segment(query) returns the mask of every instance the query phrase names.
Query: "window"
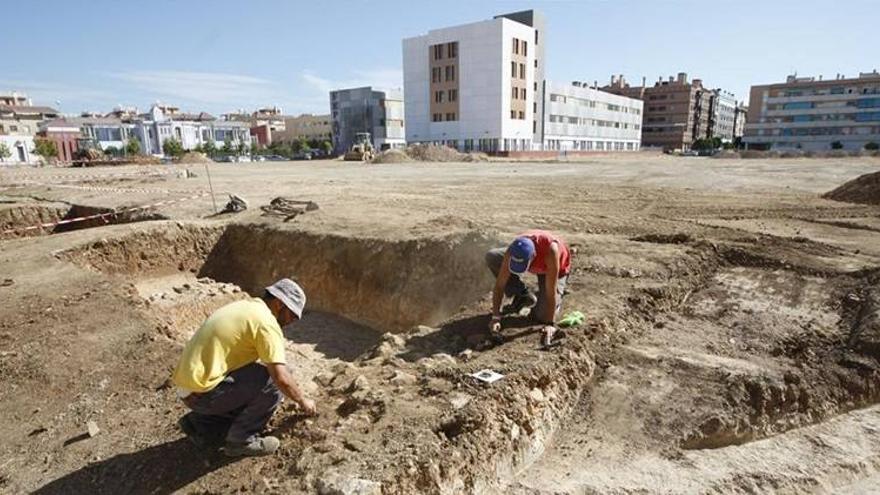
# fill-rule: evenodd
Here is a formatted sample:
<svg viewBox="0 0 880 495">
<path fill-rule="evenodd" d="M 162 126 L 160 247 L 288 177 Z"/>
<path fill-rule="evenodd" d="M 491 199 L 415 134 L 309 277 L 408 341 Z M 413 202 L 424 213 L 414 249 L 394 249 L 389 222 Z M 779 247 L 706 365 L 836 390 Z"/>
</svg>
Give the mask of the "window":
<svg viewBox="0 0 880 495">
<path fill-rule="evenodd" d="M 519 71 L 520 79 L 524 79 L 526 78 L 525 71 L 525 64 L 519 64 Z"/>
<path fill-rule="evenodd" d="M 454 113 L 446 113 L 446 121 L 455 121 L 456 119 L 456 114 Z"/>
<path fill-rule="evenodd" d="M 537 30 L 535 32 L 535 39 L 534 44 L 537 45 L 538 43 L 538 36 L 539 34 Z"/>
<path fill-rule="evenodd" d="M 457 101 L 457 91 L 456 89 L 452 89 L 448 91 L 448 100 L 449 102 L 453 102 Z"/>
<path fill-rule="evenodd" d="M 525 119 L 525 115 L 523 111 L 519 111 L 518 113 L 518 117 L 520 120 L 524 120 Z"/>
<path fill-rule="evenodd" d="M 538 91 L 538 87 L 537 82 L 534 82 L 534 91 L 536 92 Z"/>
<path fill-rule="evenodd" d="M 435 91 L 434 95 L 434 99 L 435 103 L 442 103 L 443 101 L 443 97 L 444 91 Z"/>
<path fill-rule="evenodd" d="M 783 106 L 783 110 L 792 110 L 809 109 L 813 108 L 813 102 L 794 102 L 792 103 L 785 103 Z"/>
<path fill-rule="evenodd" d="M 512 86 L 512 99 L 518 99 L 518 88 L 514 86 L 513 88 Z"/>
<path fill-rule="evenodd" d="M 513 61 L 511 63 L 511 78 L 516 78 L 517 72 L 517 63 Z"/>
<path fill-rule="evenodd" d="M 513 53 L 515 54 L 519 54 L 519 41 L 517 38 L 513 38 Z"/>
<path fill-rule="evenodd" d="M 526 94 L 526 88 L 522 88 L 520 92 L 520 95 L 522 100 L 526 100 L 527 99 Z"/>
<path fill-rule="evenodd" d="M 523 56 L 527 56 L 527 42 L 524 40 L 523 39 L 521 49 L 522 47 L 522 54 Z"/>
<path fill-rule="evenodd" d="M 447 50 L 448 56 L 449 58 L 453 58 L 457 57 L 457 42 L 451 42 L 447 44 Z"/>
<path fill-rule="evenodd" d="M 446 66 L 445 69 L 445 80 L 448 81 L 454 81 L 455 79 L 455 66 Z M 439 72 L 439 67 L 438 70 Z"/>
<path fill-rule="evenodd" d="M 443 58 L 443 44 L 433 45 L 433 55 L 435 60 L 439 60 Z"/>
<path fill-rule="evenodd" d="M 442 114 L 438 113 L 434 113 L 433 115 L 432 113 L 432 121 L 435 122 L 440 122 L 442 119 Z"/>
<path fill-rule="evenodd" d="M 511 110 L 511 117 L 509 118 L 513 119 L 516 119 L 516 112 L 515 110 Z"/>
<path fill-rule="evenodd" d="M 435 67 L 431 69 L 432 74 L 431 78 L 431 82 L 434 83 L 439 82 L 439 68 Z"/>
</svg>

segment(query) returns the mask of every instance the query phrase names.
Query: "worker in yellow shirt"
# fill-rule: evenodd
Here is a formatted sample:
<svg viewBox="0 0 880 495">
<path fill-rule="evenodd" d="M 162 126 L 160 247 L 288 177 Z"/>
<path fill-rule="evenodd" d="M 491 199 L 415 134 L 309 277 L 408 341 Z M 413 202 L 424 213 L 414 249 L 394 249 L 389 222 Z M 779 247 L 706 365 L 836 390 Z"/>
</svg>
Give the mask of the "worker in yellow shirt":
<svg viewBox="0 0 880 495">
<path fill-rule="evenodd" d="M 179 421 L 180 428 L 199 446 L 218 445 L 225 438 L 224 453 L 229 456 L 269 455 L 276 451 L 280 443 L 276 437 L 260 435 L 282 399 L 282 394 L 297 403 L 304 412 L 311 415 L 316 413 L 315 403 L 303 395 L 287 368 L 282 327 L 300 319 L 307 298 L 299 285 L 289 279 L 282 279 L 265 289 L 263 297 L 234 302 L 222 307 L 209 316 L 187 344 L 172 379 L 184 403 L 192 410 Z"/>
</svg>

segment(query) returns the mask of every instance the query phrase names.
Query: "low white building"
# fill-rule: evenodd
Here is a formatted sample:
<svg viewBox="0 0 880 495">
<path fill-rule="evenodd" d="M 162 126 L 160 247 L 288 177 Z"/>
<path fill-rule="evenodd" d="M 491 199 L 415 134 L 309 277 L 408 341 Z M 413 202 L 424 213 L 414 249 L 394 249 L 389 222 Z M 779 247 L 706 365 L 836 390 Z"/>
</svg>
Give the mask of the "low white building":
<svg viewBox="0 0 880 495">
<path fill-rule="evenodd" d="M 556 83 L 548 81 L 545 87 L 547 98 L 545 102 L 544 150 L 575 151 L 636 151 L 640 149 L 643 102 L 639 100 L 608 93 L 578 82 L 567 84 Z"/>
</svg>

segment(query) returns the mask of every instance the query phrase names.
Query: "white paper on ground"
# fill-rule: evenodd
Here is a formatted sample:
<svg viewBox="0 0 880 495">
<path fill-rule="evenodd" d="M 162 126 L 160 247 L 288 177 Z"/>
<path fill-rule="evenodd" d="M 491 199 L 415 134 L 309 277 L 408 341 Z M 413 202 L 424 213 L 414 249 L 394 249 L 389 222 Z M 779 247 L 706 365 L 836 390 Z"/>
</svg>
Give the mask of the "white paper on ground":
<svg viewBox="0 0 880 495">
<path fill-rule="evenodd" d="M 503 378 L 503 375 L 494 371 L 490 369 L 484 369 L 469 375 L 475 378 L 486 383 L 493 383 Z"/>
</svg>

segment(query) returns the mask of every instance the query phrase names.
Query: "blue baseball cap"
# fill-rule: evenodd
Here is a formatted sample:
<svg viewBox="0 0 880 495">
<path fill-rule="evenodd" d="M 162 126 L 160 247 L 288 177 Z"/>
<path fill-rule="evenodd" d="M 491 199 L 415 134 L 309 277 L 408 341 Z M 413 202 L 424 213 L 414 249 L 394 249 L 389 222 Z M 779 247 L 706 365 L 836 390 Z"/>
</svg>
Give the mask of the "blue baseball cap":
<svg viewBox="0 0 880 495">
<path fill-rule="evenodd" d="M 515 274 L 522 274 L 526 272 L 530 264 L 536 253 L 536 249 L 533 241 L 527 237 L 517 237 L 510 245 L 508 249 L 509 259 L 509 271 Z"/>
</svg>

